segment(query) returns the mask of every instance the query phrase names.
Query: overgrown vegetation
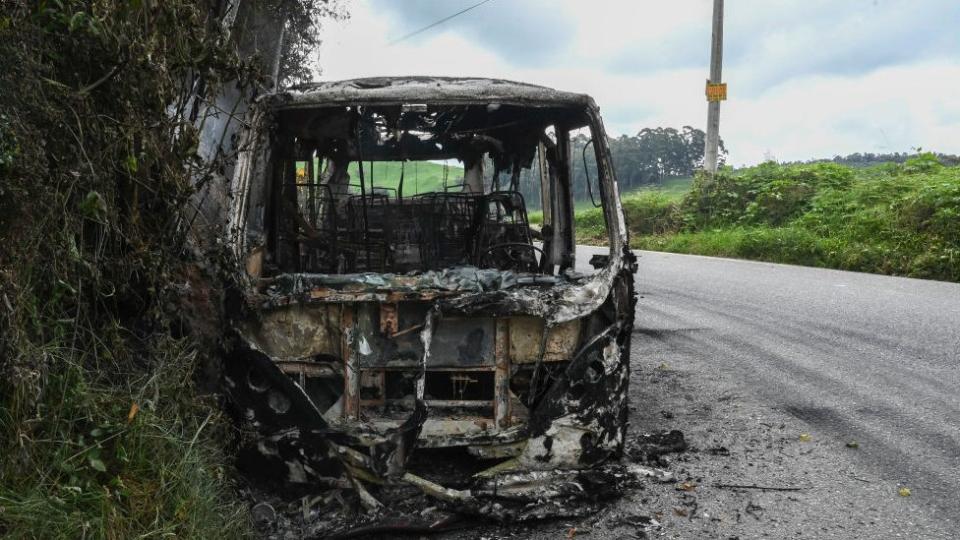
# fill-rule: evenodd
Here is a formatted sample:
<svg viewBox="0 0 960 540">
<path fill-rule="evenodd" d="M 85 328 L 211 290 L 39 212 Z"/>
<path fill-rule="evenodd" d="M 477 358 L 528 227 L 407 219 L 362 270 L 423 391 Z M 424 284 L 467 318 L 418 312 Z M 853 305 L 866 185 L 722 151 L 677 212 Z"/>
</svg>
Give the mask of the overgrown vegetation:
<svg viewBox="0 0 960 540">
<path fill-rule="evenodd" d="M 181 210 L 192 207 L 194 190 L 215 179 L 222 162 L 204 163 L 197 157 L 198 131 L 186 112 L 200 80 L 210 97 L 226 84 L 255 91 L 263 80 L 255 58 L 238 58 L 221 22 L 221 1 L 183 0 L 106 2 L 95 0 L 4 1 L 0 21 L 0 457 L 0 536 L 16 538 L 126 538 L 154 536 L 218 538 L 242 536 L 248 532 L 247 519 L 234 494 L 224 446 L 231 441 L 217 404 L 198 390 L 198 370 L 211 364 L 217 317 L 215 272 L 205 272 L 186 244 L 189 226 Z M 326 1 L 276 1 L 271 9 L 301 30 L 310 26 L 308 10 L 327 6 Z M 184 321 L 184 315 L 208 321 L 213 331 L 206 335 Z M 293 42 L 291 55 L 305 49 Z"/>
<path fill-rule="evenodd" d="M 932 154 L 920 154 L 900 164 L 892 163 L 860 169 L 832 163 L 789 165 L 769 163 L 736 171 L 722 170 L 712 183 L 700 175 L 682 200 L 651 191 L 624 197 L 624 207 L 635 248 L 733 257 L 925 278 L 960 281 L 960 167 L 946 167 Z M 598 238 L 599 224 L 593 211 L 577 213 L 580 240 L 589 241 Z"/>
</svg>

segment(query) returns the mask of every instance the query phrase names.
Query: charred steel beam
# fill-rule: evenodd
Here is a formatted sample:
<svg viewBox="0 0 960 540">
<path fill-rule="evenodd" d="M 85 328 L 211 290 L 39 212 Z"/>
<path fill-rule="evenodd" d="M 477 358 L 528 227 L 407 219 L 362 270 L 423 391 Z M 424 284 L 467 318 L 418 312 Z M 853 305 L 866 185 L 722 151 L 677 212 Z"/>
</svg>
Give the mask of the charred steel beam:
<svg viewBox="0 0 960 540">
<path fill-rule="evenodd" d="M 431 407 L 446 408 L 482 408 L 491 406 L 491 401 L 487 400 L 425 400 L 426 405 Z"/>
<path fill-rule="evenodd" d="M 510 344 L 509 333 L 509 320 L 505 318 L 497 318 L 496 323 L 495 346 L 495 359 L 496 365 L 494 377 L 494 420 L 497 428 L 504 428 L 508 426 L 510 415 L 510 390 L 509 386 L 510 376 L 510 369 L 509 348 Z"/>
<path fill-rule="evenodd" d="M 298 375 L 307 377 L 328 378 L 333 378 L 339 375 L 338 371 L 331 365 L 305 361 L 273 360 L 283 372 L 290 375 Z"/>
<path fill-rule="evenodd" d="M 361 113 L 358 107 L 357 114 L 356 139 L 358 159 L 358 170 L 360 182 L 361 200 L 363 219 L 363 237 L 366 262 L 366 270 L 369 271 L 371 267 L 370 260 L 369 229 L 364 173 L 363 163 L 361 130 L 362 120 Z"/>
<path fill-rule="evenodd" d="M 359 414 L 359 393 L 360 382 L 359 359 L 352 340 L 355 339 L 356 333 L 354 326 L 354 307 L 345 303 L 342 307 L 341 320 L 341 335 L 342 342 L 341 347 L 344 365 L 344 393 L 343 414 L 344 418 L 357 418 Z"/>
<path fill-rule="evenodd" d="M 313 158 L 311 153 L 306 162 L 306 170 L 308 193 L 309 209 L 308 216 L 309 214 L 310 223 L 314 228 L 318 228 L 318 217 L 316 183 Z"/>
<path fill-rule="evenodd" d="M 544 258 L 541 262 L 541 270 L 551 270 L 555 260 L 554 251 L 554 236 L 551 234 L 554 229 L 553 206 L 553 195 L 554 190 L 551 181 L 548 163 L 546 157 L 546 145 L 541 141 L 537 147 L 537 153 L 538 167 L 540 176 L 541 204 L 543 215 L 543 226 Z"/>
<path fill-rule="evenodd" d="M 558 163 L 556 179 L 556 196 L 557 210 L 554 216 L 560 244 L 560 272 L 574 266 L 575 242 L 573 231 L 574 211 L 571 168 L 572 164 L 570 148 L 570 130 L 566 127 L 557 127 L 557 158 Z"/>
</svg>

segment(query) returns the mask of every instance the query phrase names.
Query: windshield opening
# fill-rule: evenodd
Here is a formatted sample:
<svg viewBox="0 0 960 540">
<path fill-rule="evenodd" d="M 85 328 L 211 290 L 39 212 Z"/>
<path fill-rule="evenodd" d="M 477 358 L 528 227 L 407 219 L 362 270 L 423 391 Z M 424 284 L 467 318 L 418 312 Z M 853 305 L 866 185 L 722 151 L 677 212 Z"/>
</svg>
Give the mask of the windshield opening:
<svg viewBox="0 0 960 540">
<path fill-rule="evenodd" d="M 367 272 L 406 274 L 462 266 L 526 273 L 553 275 L 574 267 L 573 189 L 572 179 L 578 167 L 569 142 L 583 139 L 581 133 L 590 131 L 586 112 L 568 108 L 526 107 L 492 104 L 441 106 L 413 105 L 340 107 L 281 110 L 272 148 L 272 185 L 266 223 L 267 248 L 262 266 L 264 276 L 288 273 L 345 274 Z"/>
</svg>

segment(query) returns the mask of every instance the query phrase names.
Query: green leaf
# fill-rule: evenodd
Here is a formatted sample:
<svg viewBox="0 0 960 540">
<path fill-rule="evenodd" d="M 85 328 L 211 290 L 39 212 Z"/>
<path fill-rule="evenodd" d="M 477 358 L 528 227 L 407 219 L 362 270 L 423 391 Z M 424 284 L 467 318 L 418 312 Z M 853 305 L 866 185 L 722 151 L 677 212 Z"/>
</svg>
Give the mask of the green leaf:
<svg viewBox="0 0 960 540">
<path fill-rule="evenodd" d="M 90 457 L 88 461 L 91 467 L 96 470 L 102 472 L 106 472 L 106 467 L 103 461 L 99 459 Z"/>
<path fill-rule="evenodd" d="M 106 222 L 107 206 L 106 201 L 100 193 L 94 190 L 90 190 L 80 205 L 80 212 L 86 217 L 93 220 L 101 222 Z"/>
<path fill-rule="evenodd" d="M 69 31 L 73 32 L 75 30 L 81 25 L 86 17 L 86 13 L 82 12 L 76 12 L 70 19 L 68 25 Z"/>
</svg>

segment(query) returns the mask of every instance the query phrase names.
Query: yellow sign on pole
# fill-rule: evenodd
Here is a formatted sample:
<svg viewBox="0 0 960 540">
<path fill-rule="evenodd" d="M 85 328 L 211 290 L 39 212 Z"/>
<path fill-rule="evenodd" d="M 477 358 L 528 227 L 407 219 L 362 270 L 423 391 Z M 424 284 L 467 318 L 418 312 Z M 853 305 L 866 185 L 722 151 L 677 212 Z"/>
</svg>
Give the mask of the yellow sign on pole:
<svg viewBox="0 0 960 540">
<path fill-rule="evenodd" d="M 717 102 L 727 100 L 727 83 L 710 83 L 709 80 L 706 84 L 706 97 L 708 102 Z"/>
</svg>

